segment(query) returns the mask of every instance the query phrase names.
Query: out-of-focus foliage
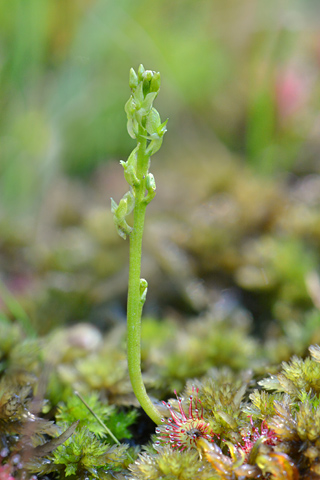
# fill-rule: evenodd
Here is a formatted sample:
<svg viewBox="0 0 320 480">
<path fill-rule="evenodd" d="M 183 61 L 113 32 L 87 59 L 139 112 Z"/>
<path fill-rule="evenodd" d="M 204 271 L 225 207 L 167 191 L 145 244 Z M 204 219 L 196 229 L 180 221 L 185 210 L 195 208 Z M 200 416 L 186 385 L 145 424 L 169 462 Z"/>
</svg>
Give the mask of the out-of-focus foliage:
<svg viewBox="0 0 320 480">
<path fill-rule="evenodd" d="M 161 71 L 164 91 L 161 109 L 170 119 L 171 139 L 167 154 L 172 154 L 173 141 L 176 137 L 187 143 L 192 130 L 194 137 L 206 142 L 213 151 L 222 144 L 262 172 L 280 171 L 292 168 L 299 172 L 315 168 L 318 150 L 317 129 L 319 58 L 319 39 L 314 23 L 318 10 L 316 2 L 299 0 L 288 2 L 244 0 L 240 3 L 205 0 L 183 2 L 153 1 L 151 9 L 147 0 L 109 2 L 97 0 L 58 2 L 54 0 L 13 0 L 9 3 L 4 0 L 0 2 L 1 98 L 0 129 L 1 153 L 1 203 L 7 209 L 24 211 L 29 206 L 36 207 L 53 178 L 61 171 L 84 176 L 102 163 L 113 158 L 125 157 L 131 147 L 125 131 L 123 107 L 127 94 L 127 71 L 142 62 L 149 68 Z"/>
<path fill-rule="evenodd" d="M 153 437 L 153 448 L 150 444 L 135 462 L 139 448 L 128 448 L 127 441 L 134 441 L 141 425 L 132 406 L 134 402 L 124 369 L 122 375 L 118 375 L 123 347 L 123 330 L 118 327 L 102 336 L 95 327 L 84 324 L 57 330 L 38 339 L 28 339 L 16 322 L 7 320 L 1 332 L 1 363 L 5 369 L 0 378 L 0 435 L 5 448 L 1 450 L 0 469 L 5 478 L 18 478 L 23 470 L 39 476 L 99 479 L 128 478 L 141 480 L 158 477 L 238 480 L 244 477 L 279 480 L 317 478 L 319 470 L 320 403 L 319 396 L 319 374 L 320 346 L 310 346 L 311 357 L 301 358 L 297 356 L 276 366 L 263 343 L 252 339 L 247 330 L 243 311 L 237 309 L 225 316 L 217 316 L 215 322 L 206 318 L 186 326 L 172 319 L 159 322 L 150 318 L 145 325 L 148 341 L 155 346 L 152 351 L 144 347 L 143 371 L 148 389 L 157 396 L 167 396 L 167 391 L 177 386 L 182 395 L 158 406 L 164 419 Z M 74 389 L 82 391 L 89 407 L 106 425 L 106 430 L 74 393 Z M 199 368 L 194 368 L 190 358 L 194 348 L 199 361 Z M 107 432 L 107 428 L 123 441 L 117 446 Z M 167 370 L 167 362 L 175 364 L 179 375 Z M 177 341 L 171 341 L 168 328 L 173 328 Z M 30 361 L 24 361 L 23 345 L 28 345 L 25 356 Z M 186 349 L 177 358 L 177 352 L 184 344 Z M 214 343 L 211 331 L 218 335 Z M 263 379 L 267 370 L 273 374 Z M 109 353 L 111 369 L 105 352 Z"/>
<path fill-rule="evenodd" d="M 104 0 L 0 0 L 0 270 L 0 479 L 22 478 L 24 470 L 41 478 L 122 479 L 218 479 L 257 478 L 314 480 L 319 477 L 320 412 L 319 389 L 320 297 L 319 44 L 319 5 L 312 0 L 274 1 L 192 0 L 186 1 L 146 0 L 108 2 Z M 124 187 L 121 167 L 110 161 L 125 159 L 132 146 L 126 135 L 126 120 L 123 106 L 128 96 L 127 79 L 129 68 L 141 64 L 162 72 L 161 115 L 170 118 L 170 129 L 154 168 L 157 180 L 157 196 L 146 223 L 145 252 L 142 268 L 150 286 L 142 328 L 142 371 L 147 388 L 163 413 L 162 445 L 149 445 L 134 464 L 137 452 L 151 434 L 143 418 L 137 416 L 127 371 L 125 347 L 125 311 L 127 280 L 127 245 L 118 238 L 108 206 L 111 195 L 117 202 Z M 73 392 L 78 391 L 123 444 L 114 446 Z M 173 443 L 188 438 L 188 446 L 182 452 L 166 444 L 172 433 Z M 170 400 L 170 409 L 160 401 L 171 396 L 175 388 L 183 397 Z M 200 433 L 214 431 L 214 442 Z"/>
<path fill-rule="evenodd" d="M 281 3 L 246 0 L 237 5 L 231 1 L 153 2 L 151 10 L 145 0 L 113 2 L 93 0 L 63 2 L 14 0 L 0 3 L 0 48 L 3 53 L 0 120 L 2 154 L 0 170 L 0 260 L 2 281 L 0 288 L 3 310 L 31 332 L 47 333 L 55 327 L 86 321 L 105 331 L 115 323 L 125 321 L 127 246 L 117 238 L 108 204 L 110 195 L 117 200 L 123 189 L 120 167 L 107 161 L 126 157 L 132 146 L 127 143 L 123 106 L 128 95 L 127 83 L 128 69 L 143 61 L 146 67 L 160 70 L 163 78 L 160 111 L 170 118 L 170 129 L 161 154 L 155 165 L 158 189 L 146 224 L 144 274 L 150 284 L 145 313 L 160 317 L 201 315 L 208 318 L 208 353 L 195 340 L 186 348 L 180 333 L 175 359 L 165 356 L 165 370 L 181 386 L 190 368 L 196 375 L 206 371 L 206 364 L 192 361 L 199 354 L 221 364 L 234 348 L 234 364 L 247 368 L 238 352 L 238 330 L 222 326 L 220 336 L 211 334 L 214 317 L 226 317 L 239 307 L 235 317 L 245 316 L 244 337 L 251 327 L 266 339 L 265 348 L 276 364 L 295 353 L 304 355 L 307 345 L 320 341 L 319 296 L 320 182 L 319 178 L 317 128 L 319 38 L 312 22 L 318 7 L 312 1 Z M 103 385 L 99 371 L 92 354 L 92 382 Z M 179 360 L 189 348 L 191 353 L 188 367 Z M 90 377 L 89 365 L 78 365 L 78 371 Z M 95 332 L 84 349 L 94 352 Z M 34 216 L 14 216 L 19 205 L 21 212 L 34 212 Z M 65 177 L 66 173 L 81 176 L 85 182 Z M 200 339 L 207 335 L 206 329 L 199 330 Z M 261 176 L 268 170 L 278 176 Z M 223 347 L 226 334 L 230 348 Z"/>
</svg>

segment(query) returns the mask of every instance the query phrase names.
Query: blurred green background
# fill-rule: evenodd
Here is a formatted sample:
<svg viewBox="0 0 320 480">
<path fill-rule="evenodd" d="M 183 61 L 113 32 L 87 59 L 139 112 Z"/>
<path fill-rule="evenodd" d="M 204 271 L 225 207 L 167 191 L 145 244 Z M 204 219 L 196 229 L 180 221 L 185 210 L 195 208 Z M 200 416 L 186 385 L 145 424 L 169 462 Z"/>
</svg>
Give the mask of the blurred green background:
<svg viewBox="0 0 320 480">
<path fill-rule="evenodd" d="M 36 211 L 51 183 L 60 175 L 76 176 L 86 182 L 97 167 L 111 160 L 126 158 L 134 144 L 126 132 L 124 105 L 129 95 L 128 82 L 128 69 L 143 63 L 146 68 L 161 71 L 163 87 L 156 106 L 164 118 L 169 117 L 169 130 L 160 159 L 171 155 L 194 142 L 207 145 L 207 150 L 226 149 L 241 162 L 266 175 L 290 171 L 296 174 L 319 171 L 319 67 L 320 63 L 319 2 L 310 0 L 267 1 L 263 0 L 152 0 L 117 0 L 0 0 L 0 66 L 1 70 L 0 109 L 0 196 L 2 216 Z"/>
<path fill-rule="evenodd" d="M 260 332 L 271 322 L 271 338 L 277 337 L 279 325 L 282 333 L 295 332 L 292 321 L 304 327 L 307 313 L 311 331 L 319 321 L 320 207 L 320 92 L 319 85 L 320 55 L 319 2 L 310 0 L 152 0 L 0 0 L 0 63 L 1 73 L 0 104 L 0 226 L 1 306 L 8 315 L 33 323 L 40 332 L 48 332 L 53 326 L 88 321 L 100 327 L 125 319 L 128 254 L 128 243 L 117 237 L 110 211 L 110 196 L 118 201 L 127 189 L 119 159 L 125 160 L 135 144 L 127 133 L 124 106 L 129 96 L 128 77 L 130 67 L 138 68 L 139 64 L 161 72 L 163 86 L 155 104 L 163 119 L 170 118 L 163 146 L 152 161 L 151 169 L 157 181 L 157 197 L 148 210 L 145 237 L 143 272 L 150 284 L 145 313 L 160 318 L 172 310 L 183 318 L 209 310 L 222 296 L 229 309 L 236 305 L 244 307 Z"/>
</svg>

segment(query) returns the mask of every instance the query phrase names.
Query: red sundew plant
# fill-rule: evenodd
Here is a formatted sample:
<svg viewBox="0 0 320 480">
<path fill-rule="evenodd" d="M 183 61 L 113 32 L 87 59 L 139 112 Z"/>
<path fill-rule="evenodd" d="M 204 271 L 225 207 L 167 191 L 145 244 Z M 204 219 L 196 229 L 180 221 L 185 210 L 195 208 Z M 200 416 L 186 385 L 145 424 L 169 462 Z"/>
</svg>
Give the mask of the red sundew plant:
<svg viewBox="0 0 320 480">
<path fill-rule="evenodd" d="M 8 458 L 9 452 L 8 448 L 3 448 L 0 452 L 0 480 L 14 480 L 18 476 L 22 478 L 26 475 L 22 470 L 23 466 L 20 455 L 16 454 Z M 37 480 L 37 478 L 34 474 L 29 480 Z M 6 461 L 8 463 L 3 463 Z"/>
<path fill-rule="evenodd" d="M 0 465 L 0 480 L 14 480 L 14 478 L 11 474 L 11 466 L 8 464 L 4 464 L 6 465 Z"/>
<path fill-rule="evenodd" d="M 265 419 L 261 424 L 260 428 L 253 425 L 253 421 L 251 416 L 250 418 L 251 427 L 242 438 L 243 444 L 238 443 L 238 447 L 245 453 L 247 459 L 248 458 L 255 444 L 259 441 L 271 446 L 275 446 L 280 442 L 276 434 L 273 430 L 268 428 Z"/>
<path fill-rule="evenodd" d="M 162 419 L 163 425 L 157 427 L 155 430 L 159 440 L 155 442 L 155 447 L 169 442 L 173 448 L 176 448 L 182 451 L 188 448 L 197 448 L 197 442 L 199 438 L 203 438 L 212 442 L 213 440 L 214 433 L 210 425 L 203 417 L 203 409 L 201 402 L 198 398 L 198 388 L 196 391 L 196 396 L 190 394 L 188 412 L 186 413 L 183 408 L 182 403 L 183 399 L 177 396 L 176 390 L 174 391 L 178 401 L 179 411 L 174 410 L 172 406 L 169 402 L 162 402 L 169 410 L 172 418 Z"/>
</svg>

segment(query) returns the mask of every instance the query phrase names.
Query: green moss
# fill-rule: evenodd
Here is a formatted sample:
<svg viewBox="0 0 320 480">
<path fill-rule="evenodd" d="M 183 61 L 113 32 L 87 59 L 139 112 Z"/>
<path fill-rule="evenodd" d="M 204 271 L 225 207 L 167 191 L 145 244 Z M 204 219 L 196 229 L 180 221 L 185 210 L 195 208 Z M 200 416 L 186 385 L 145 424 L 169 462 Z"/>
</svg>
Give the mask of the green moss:
<svg viewBox="0 0 320 480">
<path fill-rule="evenodd" d="M 105 473 L 110 470 L 120 470 L 125 463 L 127 457 L 126 456 L 127 445 L 115 445 L 111 447 L 101 442 L 85 427 L 79 427 L 73 436 L 55 450 L 50 460 L 50 467 L 45 471 L 56 471 L 60 473 L 60 478 L 71 476 L 74 478 L 91 478 L 89 479 L 100 478 Z"/>
<path fill-rule="evenodd" d="M 132 410 L 125 412 L 118 412 L 114 405 L 109 405 L 105 402 L 100 401 L 97 393 L 93 393 L 84 399 L 85 401 L 98 418 L 104 423 L 117 439 L 127 438 L 131 438 L 132 434 L 128 429 L 135 421 L 137 417 L 136 411 Z M 106 437 L 106 430 L 91 413 L 77 395 L 73 394 L 65 404 L 60 404 L 56 415 L 57 425 L 71 423 L 75 421 L 79 421 L 81 427 L 85 427 L 92 433 L 99 438 Z M 108 442 L 112 444 L 115 441 L 108 435 Z"/>
<path fill-rule="evenodd" d="M 168 445 L 167 447 L 160 448 L 157 454 L 152 455 L 144 453 L 141 454 L 135 464 L 130 466 L 130 470 L 133 474 L 135 479 L 140 480 L 156 480 L 160 479 L 167 480 L 188 480 L 193 479 L 195 480 L 220 478 L 215 476 L 213 471 L 205 465 L 201 461 L 197 452 L 189 452 L 191 451 L 181 452 L 172 450 Z"/>
</svg>

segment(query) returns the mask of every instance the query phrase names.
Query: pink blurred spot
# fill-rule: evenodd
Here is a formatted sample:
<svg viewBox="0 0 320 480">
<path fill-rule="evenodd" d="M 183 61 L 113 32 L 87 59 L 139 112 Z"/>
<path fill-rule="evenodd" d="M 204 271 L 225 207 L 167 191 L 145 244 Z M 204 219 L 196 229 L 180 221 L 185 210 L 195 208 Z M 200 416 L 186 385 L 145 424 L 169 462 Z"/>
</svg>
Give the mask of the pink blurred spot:
<svg viewBox="0 0 320 480">
<path fill-rule="evenodd" d="M 282 118 L 287 118 L 298 112 L 306 103 L 309 97 L 310 83 L 304 74 L 296 69 L 290 68 L 290 67 L 279 72 L 276 82 L 276 99 L 279 115 Z"/>
</svg>

